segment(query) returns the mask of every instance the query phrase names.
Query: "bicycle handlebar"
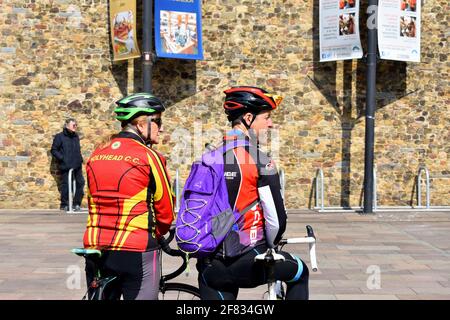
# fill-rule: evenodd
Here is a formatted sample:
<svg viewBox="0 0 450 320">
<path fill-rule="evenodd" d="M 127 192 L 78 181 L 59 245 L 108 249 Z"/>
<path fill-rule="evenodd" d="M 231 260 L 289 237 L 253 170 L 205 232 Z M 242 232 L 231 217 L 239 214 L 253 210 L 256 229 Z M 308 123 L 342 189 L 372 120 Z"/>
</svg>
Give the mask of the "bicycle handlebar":
<svg viewBox="0 0 450 320">
<path fill-rule="evenodd" d="M 188 263 L 188 259 L 185 253 L 184 253 L 180 250 L 176 250 L 171 248 L 169 244 L 173 239 L 175 235 L 175 227 L 171 227 L 167 239 L 164 236 L 159 239 L 159 242 L 163 251 L 169 255 L 175 257 L 180 257 L 184 260 L 183 261 L 182 265 L 176 270 L 170 274 L 164 275 L 161 278 L 160 283 L 165 283 L 165 282 L 175 278 L 184 272 L 186 269 Z"/>
<path fill-rule="evenodd" d="M 305 243 L 309 244 L 310 257 L 310 261 L 312 269 L 315 273 L 318 270 L 317 263 L 315 246 L 316 242 L 316 238 L 314 234 L 314 232 L 311 226 L 307 224 L 306 228 L 307 232 L 307 237 L 284 239 L 280 240 L 279 244 L 282 248 L 285 244 L 296 244 Z"/>
<path fill-rule="evenodd" d="M 169 244 L 173 239 L 175 235 L 175 228 L 173 227 L 169 230 L 169 234 L 166 240 L 163 235 L 159 240 L 159 244 L 161 245 L 161 249 L 166 253 L 171 256 L 177 256 L 184 257 L 185 255 L 182 251 L 174 249 L 171 248 Z"/>
<path fill-rule="evenodd" d="M 316 239 L 311 237 L 304 237 L 302 238 L 295 238 L 283 239 L 280 241 L 280 245 L 291 244 L 309 243 L 315 243 L 316 241 Z"/>
<path fill-rule="evenodd" d="M 307 232 L 308 237 L 312 237 L 315 238 L 314 232 L 312 227 L 309 225 L 306 226 Z"/>
</svg>

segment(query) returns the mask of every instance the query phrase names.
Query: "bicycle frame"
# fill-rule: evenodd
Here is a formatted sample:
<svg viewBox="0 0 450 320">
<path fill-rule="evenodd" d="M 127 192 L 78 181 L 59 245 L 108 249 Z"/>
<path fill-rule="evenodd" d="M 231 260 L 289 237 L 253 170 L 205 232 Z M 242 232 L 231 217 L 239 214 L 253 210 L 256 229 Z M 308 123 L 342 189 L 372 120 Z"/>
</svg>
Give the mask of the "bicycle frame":
<svg viewBox="0 0 450 320">
<path fill-rule="evenodd" d="M 266 253 L 260 254 L 255 257 L 255 261 L 261 261 L 265 263 L 268 272 L 267 276 L 268 284 L 268 293 L 269 295 L 268 300 L 277 300 L 276 281 L 274 273 L 274 268 L 276 263 L 285 260 L 284 256 L 276 253 L 275 249 L 270 248 L 272 249 L 268 249 Z"/>
<path fill-rule="evenodd" d="M 88 286 L 88 290 L 82 299 L 97 300 L 103 300 L 103 294 L 105 287 L 117 278 L 116 276 L 104 277 L 101 271 L 101 261 L 102 252 L 101 250 L 80 248 L 77 248 L 70 250 L 74 253 L 79 256 L 83 257 L 91 262 L 94 269 L 94 278 Z M 179 268 L 170 274 L 164 275 L 162 273 L 162 253 L 160 256 L 160 260 L 159 262 L 161 266 L 160 271 L 160 278 L 159 289 L 163 294 L 168 288 L 167 281 L 171 280 L 183 273 L 186 268 L 188 262 L 184 253 L 178 250 L 172 249 L 168 244 L 173 240 L 175 229 L 172 228 L 167 239 L 163 238 L 160 239 L 160 243 L 162 251 L 171 256 L 177 257 L 178 256 L 182 258 L 183 262 Z M 170 283 L 168 287 L 173 289 L 174 283 Z"/>
<path fill-rule="evenodd" d="M 103 254 L 101 250 L 80 248 L 73 248 L 71 252 L 86 259 L 86 261 L 92 264 L 94 276 L 90 284 L 88 284 L 88 288 L 86 293 L 81 300 L 103 300 L 103 293 L 107 285 L 113 281 L 118 277 L 115 276 L 103 277 L 101 270 L 101 258 L 102 254 Z"/>
<path fill-rule="evenodd" d="M 167 254 L 174 257 L 181 257 L 183 261 L 182 265 L 172 273 L 164 275 L 162 273 L 162 253 L 160 256 L 161 271 L 161 275 L 159 287 L 159 291 L 164 295 L 168 292 L 177 292 L 178 295 L 183 293 L 187 293 L 190 298 L 196 297 L 200 298 L 200 293 L 198 288 L 188 284 L 183 283 L 169 282 L 168 281 L 175 278 L 185 271 L 188 264 L 188 258 L 185 253 L 179 250 L 173 249 L 170 247 L 170 243 L 173 239 L 175 234 L 175 228 L 171 228 L 168 235 L 167 239 L 163 237 L 159 240 L 161 246 L 161 250 Z M 182 299 L 187 298 L 184 295 Z"/>
</svg>

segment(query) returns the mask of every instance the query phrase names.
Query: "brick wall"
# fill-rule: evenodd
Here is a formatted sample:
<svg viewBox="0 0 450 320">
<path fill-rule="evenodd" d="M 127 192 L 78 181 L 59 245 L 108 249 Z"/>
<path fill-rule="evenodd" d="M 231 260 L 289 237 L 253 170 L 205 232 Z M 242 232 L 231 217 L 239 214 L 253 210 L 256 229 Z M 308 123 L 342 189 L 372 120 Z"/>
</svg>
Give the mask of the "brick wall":
<svg viewBox="0 0 450 320">
<path fill-rule="evenodd" d="M 304 208 L 315 204 L 312 189 L 315 172 L 319 167 L 323 168 L 325 177 L 325 204 L 335 206 L 355 206 L 360 203 L 364 171 L 364 132 L 365 62 L 361 60 L 318 63 L 318 0 L 256 1 L 203 1 L 203 42 L 205 59 L 201 61 L 159 59 L 154 68 L 153 89 L 170 106 L 164 116 L 163 144 L 157 148 L 167 155 L 171 174 L 178 168 L 183 179 L 187 177 L 189 165 L 201 152 L 204 143 L 217 140 L 227 127 L 226 118 L 222 112 L 223 90 L 232 85 L 257 85 L 285 96 L 282 106 L 273 116 L 277 128 L 269 143 L 274 157 L 286 173 L 286 200 L 288 208 Z M 139 59 L 130 62 L 112 63 L 110 59 L 108 9 L 106 0 L 0 0 L 0 130 L 0 208 L 55 208 L 59 206 L 58 170 L 49 153 L 54 134 L 59 132 L 66 117 L 75 117 L 79 122 L 83 155 L 87 158 L 99 139 L 116 131 L 119 125 L 113 120 L 114 101 L 126 94 L 141 90 L 141 71 Z M 381 61 L 378 68 L 375 156 L 377 171 L 379 205 L 409 205 L 415 196 L 415 178 L 419 165 L 427 165 L 432 177 L 432 205 L 449 205 L 450 147 L 450 110 L 448 45 L 449 1 L 429 0 L 422 7 L 422 63 L 410 63 Z M 362 41 L 365 46 L 365 33 L 362 29 Z M 363 3 L 361 13 L 366 11 Z"/>
</svg>

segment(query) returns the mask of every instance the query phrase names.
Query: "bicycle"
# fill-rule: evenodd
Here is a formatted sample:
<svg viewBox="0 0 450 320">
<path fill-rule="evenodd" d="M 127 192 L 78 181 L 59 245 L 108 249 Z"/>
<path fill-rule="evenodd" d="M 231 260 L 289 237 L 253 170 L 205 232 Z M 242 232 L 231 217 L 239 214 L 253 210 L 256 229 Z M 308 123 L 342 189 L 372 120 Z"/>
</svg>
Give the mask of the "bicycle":
<svg viewBox="0 0 450 320">
<path fill-rule="evenodd" d="M 257 255 L 253 260 L 263 262 L 266 268 L 268 283 L 267 281 L 268 291 L 268 300 L 284 300 L 286 291 L 282 281 L 275 279 L 274 270 L 275 264 L 285 260 L 284 256 L 277 253 L 279 251 L 287 244 L 294 244 L 305 243 L 309 244 L 310 259 L 311 267 L 314 272 L 318 271 L 315 248 L 316 238 L 313 229 L 310 225 L 306 225 L 307 233 L 307 237 L 284 239 L 280 240 L 277 247 L 268 249 L 265 253 Z"/>
<path fill-rule="evenodd" d="M 199 289 L 191 285 L 169 281 L 175 278 L 184 272 L 188 263 L 186 255 L 179 250 L 172 249 L 169 244 L 173 239 L 175 234 L 175 230 L 173 227 L 169 232 L 167 239 L 163 237 L 161 238 L 160 243 L 162 251 L 171 256 L 176 257 L 181 257 L 183 261 L 180 267 L 179 267 L 173 272 L 166 275 L 162 275 L 162 255 L 160 255 L 161 276 L 159 286 L 159 300 L 195 300 L 200 299 L 200 294 Z M 85 258 L 87 262 L 92 264 L 94 268 L 94 278 L 89 285 L 86 293 L 81 300 L 106 300 L 105 291 L 110 284 L 117 280 L 117 276 L 102 276 L 102 251 L 95 249 L 76 248 L 71 250 L 71 251 L 77 255 Z"/>
</svg>

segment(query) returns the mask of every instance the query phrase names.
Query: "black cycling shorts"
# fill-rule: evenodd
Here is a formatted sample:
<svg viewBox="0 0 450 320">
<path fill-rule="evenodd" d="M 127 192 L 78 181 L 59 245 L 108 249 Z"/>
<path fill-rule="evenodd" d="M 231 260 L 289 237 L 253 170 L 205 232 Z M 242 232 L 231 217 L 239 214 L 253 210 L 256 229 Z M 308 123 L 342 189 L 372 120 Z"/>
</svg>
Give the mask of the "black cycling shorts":
<svg viewBox="0 0 450 320">
<path fill-rule="evenodd" d="M 115 276 L 118 278 L 106 286 L 104 296 L 108 300 L 119 300 L 122 295 L 124 300 L 157 300 L 158 296 L 160 276 L 160 250 L 154 250 L 146 252 L 114 251 L 105 251 L 102 256 L 101 261 L 101 266 L 102 277 Z M 87 259 L 85 271 L 88 288 L 94 277 L 95 270 L 92 262 Z"/>
<path fill-rule="evenodd" d="M 222 259 L 217 257 L 213 258 L 199 259 L 197 265 L 197 270 L 199 271 L 198 280 L 201 297 L 204 300 L 233 300 L 237 299 L 239 288 L 253 288 L 263 284 L 267 283 L 267 275 L 264 265 L 260 262 L 254 262 L 256 255 L 266 252 L 267 246 L 263 245 L 252 249 L 239 257 Z M 305 263 L 295 256 L 289 253 L 281 251 L 277 252 L 285 257 L 285 261 L 280 262 L 275 264 L 274 273 L 276 279 L 286 282 L 287 286 L 286 299 L 301 300 L 307 300 L 309 296 L 308 284 L 309 272 Z"/>
</svg>

